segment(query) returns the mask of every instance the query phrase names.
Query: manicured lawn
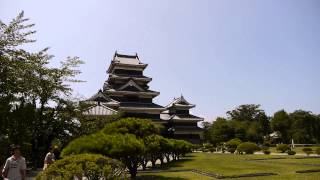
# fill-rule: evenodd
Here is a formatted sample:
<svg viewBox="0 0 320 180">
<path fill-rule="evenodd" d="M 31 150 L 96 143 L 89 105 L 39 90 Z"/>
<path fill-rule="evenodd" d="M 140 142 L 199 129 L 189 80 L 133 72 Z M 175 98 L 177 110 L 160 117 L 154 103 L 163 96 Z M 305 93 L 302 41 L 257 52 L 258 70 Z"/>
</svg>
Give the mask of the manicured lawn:
<svg viewBox="0 0 320 180">
<path fill-rule="evenodd" d="M 247 155 L 225 154 L 201 153 L 192 153 L 187 157 L 177 162 L 170 164 L 170 168 L 168 170 L 174 171 L 175 170 L 185 170 L 196 169 L 226 176 L 227 175 L 235 175 L 253 173 L 277 173 L 277 175 L 262 177 L 258 177 L 234 178 L 237 179 L 253 179 L 264 180 L 273 179 L 277 180 L 284 179 L 307 179 L 313 180 L 320 179 L 320 173 L 310 173 L 298 174 L 294 171 L 301 170 L 320 169 L 320 158 L 296 159 L 298 157 L 303 157 L 301 156 L 283 156 L 261 155 Z M 214 179 L 206 176 L 193 173 L 189 171 L 184 172 L 168 172 L 144 173 L 140 172 L 139 175 L 141 179 L 210 179 Z M 265 158 L 268 160 L 255 160 Z M 284 159 L 271 159 L 273 158 L 286 158 Z"/>
</svg>

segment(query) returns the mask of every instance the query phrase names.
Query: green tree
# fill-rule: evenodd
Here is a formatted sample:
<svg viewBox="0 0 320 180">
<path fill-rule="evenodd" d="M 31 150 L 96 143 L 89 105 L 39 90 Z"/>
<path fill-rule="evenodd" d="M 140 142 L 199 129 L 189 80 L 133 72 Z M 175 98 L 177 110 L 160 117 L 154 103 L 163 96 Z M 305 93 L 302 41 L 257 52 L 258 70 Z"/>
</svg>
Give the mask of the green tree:
<svg viewBox="0 0 320 180">
<path fill-rule="evenodd" d="M 152 120 L 129 117 L 128 118 L 124 118 L 122 119 L 106 125 L 103 131 L 106 134 L 118 134 L 116 133 L 125 134 L 133 134 L 137 136 L 139 138 L 143 138 L 150 135 L 159 134 L 161 126 L 155 124 L 151 121 Z"/>
<path fill-rule="evenodd" d="M 73 154 L 91 153 L 100 154 L 113 158 L 120 160 L 127 167 L 132 178 L 135 178 L 137 173 L 137 169 L 145 153 L 145 147 L 143 142 L 135 137 L 135 135 L 131 134 L 121 134 L 107 135 L 101 132 L 99 132 L 94 134 L 78 138 L 69 143 L 62 151 L 62 156 L 66 157 L 67 156 Z"/>
<path fill-rule="evenodd" d="M 255 152 L 260 150 L 259 146 L 257 146 L 257 144 L 250 142 L 244 142 L 240 144 L 239 144 L 237 148 L 237 151 L 242 154 L 244 151 L 247 154 L 253 154 Z"/>
<path fill-rule="evenodd" d="M 212 123 L 204 121 L 203 123 L 202 121 L 203 133 L 203 138 L 205 142 L 209 142 L 211 138 L 210 127 L 211 129 Z"/>
<path fill-rule="evenodd" d="M 212 124 L 212 126 L 209 131 L 211 136 L 210 142 L 214 145 L 217 146 L 219 143 L 228 141 L 234 137 L 234 129 L 231 125 L 230 121 L 224 118 L 218 117 Z"/>
<path fill-rule="evenodd" d="M 232 139 L 227 142 L 226 143 L 227 151 L 231 152 L 229 153 L 234 153 L 236 150 L 238 145 L 242 143 L 242 141 L 240 139 L 236 138 L 234 139 Z"/>
<path fill-rule="evenodd" d="M 320 128 L 320 118 L 317 116 L 308 111 L 298 110 L 297 110 L 292 113 L 289 114 L 289 116 L 292 121 L 292 125 L 290 130 L 290 134 L 292 138 L 297 143 L 316 143 L 320 142 L 320 132 L 319 134 Z"/>
<path fill-rule="evenodd" d="M 69 57 L 64 61 L 61 62 L 61 67 L 55 68 L 48 66 L 53 56 L 48 54 L 48 47 L 38 52 L 29 52 L 23 49 L 24 45 L 36 41 L 29 38 L 35 31 L 31 29 L 35 24 L 27 24 L 28 19 L 24 18 L 24 13 L 22 12 L 8 24 L 0 22 L 0 125 L 0 138 L 2 139 L 0 151 L 3 152 L 7 151 L 7 147 L 2 144 L 18 143 L 22 145 L 27 144 L 31 144 L 32 160 L 38 160 L 40 155 L 44 153 L 50 145 L 50 141 L 56 136 L 66 136 L 71 134 L 75 127 L 73 121 L 73 111 L 68 111 L 75 106 L 70 105 L 69 101 L 62 97 L 71 95 L 71 89 L 69 85 L 70 82 L 80 82 L 74 77 L 81 72 L 77 68 L 83 62 L 77 57 Z M 4 157 L 6 153 L 1 153 L 0 158 L 0 162 Z"/>
<path fill-rule="evenodd" d="M 269 119 L 266 115 L 264 111 L 265 110 L 260 109 L 260 105 L 250 104 L 243 104 L 245 105 L 241 105 L 235 109 L 227 112 L 228 117 L 231 121 L 235 121 L 239 123 L 234 123 L 235 127 L 235 131 L 237 135 L 237 137 L 243 140 L 248 140 L 250 141 L 262 143 L 263 141 L 264 136 L 267 136 L 271 131 Z M 242 137 L 245 136 L 245 138 Z"/>
<path fill-rule="evenodd" d="M 73 180 L 75 176 L 79 179 L 85 177 L 89 180 L 112 179 L 126 179 L 125 169 L 122 163 L 116 160 L 105 157 L 101 155 L 91 154 L 80 154 L 78 155 L 72 155 L 65 158 L 57 161 L 53 164 L 48 167 L 48 168 L 37 175 L 36 179 L 40 180 L 61 179 L 68 179 Z"/>
<path fill-rule="evenodd" d="M 273 131 L 277 131 L 280 132 L 282 141 L 285 143 L 289 143 L 291 139 L 290 138 L 290 131 L 292 123 L 292 122 L 287 112 L 283 110 L 279 110 L 281 111 L 276 112 L 272 118 L 271 121 L 271 127 Z"/>
</svg>

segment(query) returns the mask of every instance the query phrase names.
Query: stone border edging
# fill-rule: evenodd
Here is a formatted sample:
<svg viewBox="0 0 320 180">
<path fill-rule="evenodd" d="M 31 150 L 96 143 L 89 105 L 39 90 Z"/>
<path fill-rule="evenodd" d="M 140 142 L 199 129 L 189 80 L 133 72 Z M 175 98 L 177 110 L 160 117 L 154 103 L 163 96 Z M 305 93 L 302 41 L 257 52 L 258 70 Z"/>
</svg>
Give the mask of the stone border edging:
<svg viewBox="0 0 320 180">
<path fill-rule="evenodd" d="M 141 171 L 139 172 L 148 173 L 166 172 L 190 172 L 198 174 L 205 176 L 206 176 L 218 179 L 233 178 L 251 177 L 266 176 L 279 175 L 276 173 L 252 173 L 248 174 L 230 175 L 226 175 L 210 172 L 202 170 L 196 169 L 190 169 L 172 170 L 164 170 L 158 169 L 160 170 L 153 170 Z"/>
<path fill-rule="evenodd" d="M 234 178 L 251 177 L 266 176 L 279 175 L 276 173 L 252 173 L 248 174 L 232 175 L 223 175 L 209 172 L 195 169 L 193 169 L 192 172 L 203 175 L 219 179 L 230 178 Z"/>
<path fill-rule="evenodd" d="M 312 169 L 310 170 L 301 170 L 295 172 L 297 173 L 307 173 L 320 172 L 320 169 Z"/>
</svg>

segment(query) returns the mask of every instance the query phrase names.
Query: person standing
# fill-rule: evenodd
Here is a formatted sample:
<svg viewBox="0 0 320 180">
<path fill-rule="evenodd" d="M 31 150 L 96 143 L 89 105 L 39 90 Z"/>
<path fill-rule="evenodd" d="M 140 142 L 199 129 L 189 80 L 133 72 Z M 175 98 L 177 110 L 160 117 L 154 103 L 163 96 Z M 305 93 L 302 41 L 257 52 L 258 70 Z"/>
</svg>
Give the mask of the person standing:
<svg viewBox="0 0 320 180">
<path fill-rule="evenodd" d="M 49 165 L 53 163 L 55 160 L 55 156 L 53 152 L 53 148 L 50 148 L 49 152 L 46 154 L 44 161 L 44 165 L 43 170 L 47 169 Z"/>
<path fill-rule="evenodd" d="M 7 159 L 2 172 L 2 177 L 8 180 L 25 180 L 26 178 L 26 163 L 25 158 L 21 156 L 20 147 L 21 146 L 15 145 L 11 145 L 12 151 L 12 156 Z"/>
</svg>

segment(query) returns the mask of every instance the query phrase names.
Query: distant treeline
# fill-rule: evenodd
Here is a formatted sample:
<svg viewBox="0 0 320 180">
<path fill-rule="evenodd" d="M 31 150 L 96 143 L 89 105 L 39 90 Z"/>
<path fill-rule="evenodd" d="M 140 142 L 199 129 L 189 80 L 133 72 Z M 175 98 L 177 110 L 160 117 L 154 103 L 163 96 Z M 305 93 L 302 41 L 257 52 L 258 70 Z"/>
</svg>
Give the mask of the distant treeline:
<svg viewBox="0 0 320 180">
<path fill-rule="evenodd" d="M 292 138 L 295 143 L 305 144 L 304 143 L 312 144 L 320 142 L 320 115 L 313 114 L 312 112 L 303 110 L 297 110 L 291 113 L 289 113 L 284 110 L 277 111 L 272 117 L 268 117 L 262 109 L 260 109 L 260 105 L 251 104 L 241 105 L 235 109 L 226 113 L 228 117 L 219 117 L 211 123 L 207 122 L 202 123 L 205 130 L 204 135 L 204 140 L 215 145 L 222 143 L 234 138 L 238 138 L 244 141 L 249 141 L 261 144 L 266 143 L 272 144 L 279 143 L 291 143 Z"/>
</svg>

